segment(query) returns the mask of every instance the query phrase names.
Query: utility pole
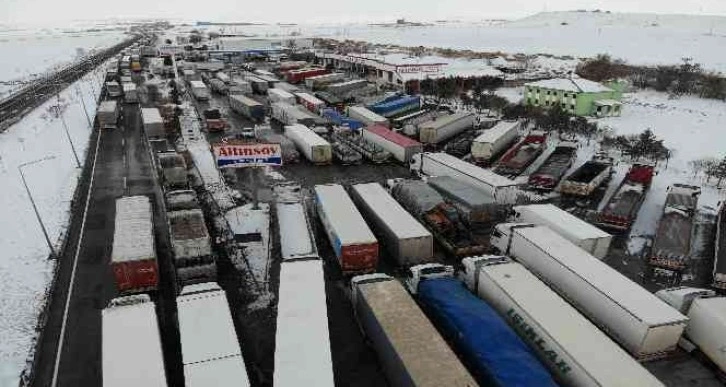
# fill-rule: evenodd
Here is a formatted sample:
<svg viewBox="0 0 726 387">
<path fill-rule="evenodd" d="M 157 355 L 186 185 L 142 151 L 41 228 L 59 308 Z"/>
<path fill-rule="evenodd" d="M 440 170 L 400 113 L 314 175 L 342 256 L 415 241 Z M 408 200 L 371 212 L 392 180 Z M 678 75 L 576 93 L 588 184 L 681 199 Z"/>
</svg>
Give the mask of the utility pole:
<svg viewBox="0 0 726 387">
<path fill-rule="evenodd" d="M 89 130 L 93 131 L 93 124 L 88 113 L 84 99 L 83 93 L 81 87 L 80 89 L 80 85 L 76 85 L 78 95 L 80 99 L 84 112 L 86 118 L 89 126 Z"/>
<path fill-rule="evenodd" d="M 74 145 L 72 140 L 66 123 L 60 109 L 60 97 L 57 93 L 58 102 L 55 106 L 58 116 L 60 119 L 64 128 L 67 137 L 76 163 L 77 164 L 77 168 L 81 168 L 81 164 Z"/>
<path fill-rule="evenodd" d="M 32 196 L 31 192 L 28 186 L 23 173 L 22 168 L 31 165 L 35 164 L 55 158 L 55 156 L 51 156 L 20 164 L 17 168 L 20 174 L 22 182 L 26 191 L 39 224 L 45 238 L 47 244 L 50 250 L 51 258 L 57 258 L 55 250 L 51 242 L 46 228 L 41 218 L 40 214 Z"/>
</svg>

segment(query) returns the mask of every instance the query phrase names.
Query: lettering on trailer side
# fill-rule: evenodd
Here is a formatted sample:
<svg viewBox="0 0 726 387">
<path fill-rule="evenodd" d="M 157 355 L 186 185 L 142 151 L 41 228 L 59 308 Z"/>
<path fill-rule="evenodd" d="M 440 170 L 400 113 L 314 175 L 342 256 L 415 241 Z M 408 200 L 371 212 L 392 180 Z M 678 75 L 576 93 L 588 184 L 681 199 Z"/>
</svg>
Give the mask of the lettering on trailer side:
<svg viewBox="0 0 726 387">
<path fill-rule="evenodd" d="M 538 350 L 542 353 L 547 360 L 554 364 L 556 369 L 563 374 L 566 374 L 571 371 L 571 367 L 567 363 L 554 349 L 548 348 L 546 340 L 537 333 L 530 323 L 529 323 L 518 313 L 512 308 L 511 308 L 505 313 L 517 332 L 518 331 L 523 338 L 529 342 Z"/>
</svg>

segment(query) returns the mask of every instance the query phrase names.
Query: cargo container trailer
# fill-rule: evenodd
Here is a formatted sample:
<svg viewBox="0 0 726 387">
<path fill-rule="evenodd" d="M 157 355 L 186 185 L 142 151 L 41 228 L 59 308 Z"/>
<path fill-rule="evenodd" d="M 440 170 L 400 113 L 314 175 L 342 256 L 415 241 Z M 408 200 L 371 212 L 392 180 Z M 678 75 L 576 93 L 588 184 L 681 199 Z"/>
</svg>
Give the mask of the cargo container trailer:
<svg viewBox="0 0 726 387">
<path fill-rule="evenodd" d="M 513 208 L 513 221 L 520 223 L 529 223 L 548 227 L 572 243 L 576 245 L 595 257 L 602 260 L 607 256 L 613 237 L 608 233 L 551 204 L 532 204 L 530 205 L 517 206 Z"/>
<path fill-rule="evenodd" d="M 128 386 L 149 387 L 167 387 L 167 383 L 159 328 L 154 304 L 148 295 L 135 295 L 112 299 L 107 307 L 102 310 L 102 349 L 101 354 L 103 387 L 124 387 Z"/>
<path fill-rule="evenodd" d="M 548 368 L 558 383 L 564 386 L 663 386 L 659 381 L 617 344 L 608 337 L 566 301 L 522 265 L 502 256 L 467 257 L 462 261 L 464 282 L 469 289 L 495 309 L 531 348 Z"/>
<path fill-rule="evenodd" d="M 164 120 L 163 119 L 158 108 L 142 108 L 141 111 L 143 128 L 147 138 L 156 138 L 165 136 Z"/>
<path fill-rule="evenodd" d="M 629 229 L 637 217 L 638 212 L 650 187 L 654 174 L 654 166 L 646 164 L 633 164 L 623 180 L 620 184 L 615 192 L 608 200 L 606 204 L 597 217 L 597 225 L 619 231 L 625 231 Z"/>
<path fill-rule="evenodd" d="M 303 106 L 308 110 L 316 114 L 319 114 L 320 110 L 325 107 L 325 103 L 311 94 L 302 92 L 298 92 L 293 95 L 295 95 L 299 103 Z"/>
<path fill-rule="evenodd" d="M 348 106 L 346 112 L 349 117 L 353 119 L 357 120 L 361 122 L 366 126 L 371 125 L 378 125 L 382 126 L 387 127 L 389 126 L 389 122 L 386 118 L 374 113 L 366 108 L 362 106 Z"/>
<path fill-rule="evenodd" d="M 700 187 L 681 184 L 674 184 L 668 188 L 661 219 L 659 220 L 655 237 L 648 262 L 650 266 L 671 270 L 681 271 L 685 269 L 690 261 L 691 245 L 695 216 L 699 197 L 701 193 Z"/>
<path fill-rule="evenodd" d="M 296 104 L 296 99 L 294 95 L 288 92 L 281 89 L 268 89 L 268 99 L 271 103 L 280 102 L 292 105 Z"/>
<path fill-rule="evenodd" d="M 188 183 L 187 168 L 186 163 L 182 155 L 174 151 L 169 152 L 161 152 L 156 154 L 162 187 L 166 190 L 177 188 L 188 188 Z"/>
<path fill-rule="evenodd" d="M 413 111 L 417 111 L 421 109 L 421 97 L 417 95 L 415 96 L 410 96 L 406 95 L 393 100 L 369 106 L 367 108 L 375 113 L 387 118 L 407 114 Z"/>
<path fill-rule="evenodd" d="M 403 163 L 407 164 L 412 160 L 414 155 L 423 152 L 423 145 L 418 142 L 398 133 L 392 131 L 382 125 L 373 124 L 366 127 L 362 130 L 362 135 L 363 139 L 379 146 L 388 152 L 390 152 L 395 159 Z"/>
<path fill-rule="evenodd" d="M 296 84 L 302 82 L 306 79 L 315 76 L 326 74 L 328 71 L 322 68 L 303 68 L 301 69 L 295 69 L 287 71 L 285 75 L 285 80 L 289 83 Z"/>
<path fill-rule="evenodd" d="M 468 290 L 460 280 L 454 277 L 453 267 L 439 264 L 425 264 L 410 267 L 406 285 L 444 338 L 449 342 L 480 385 L 487 386 L 557 386 L 551 375 L 531 350 L 495 310 Z"/>
<path fill-rule="evenodd" d="M 262 122 L 264 120 L 265 112 L 264 106 L 258 102 L 250 98 L 243 95 L 230 95 L 229 98 L 230 106 L 233 111 L 246 117 L 258 122 Z"/>
<path fill-rule="evenodd" d="M 521 123 L 517 121 L 501 121 L 490 129 L 486 130 L 472 141 L 470 152 L 472 158 L 476 163 L 485 164 L 491 163 L 495 157 L 502 153 L 506 149 L 517 139 L 519 131 L 521 127 Z"/>
<path fill-rule="evenodd" d="M 352 130 L 360 130 L 364 126 L 362 122 L 347 117 L 339 113 L 335 109 L 331 108 L 323 108 L 321 111 L 321 116 L 329 120 L 334 124 Z"/>
<path fill-rule="evenodd" d="M 225 95 L 229 94 L 229 86 L 222 81 L 218 79 L 210 79 L 209 82 L 209 86 L 212 92 L 222 95 Z"/>
<path fill-rule="evenodd" d="M 118 127 L 119 111 L 118 102 L 115 100 L 107 100 L 100 103 L 97 110 L 97 117 L 100 129 L 114 129 Z"/>
<path fill-rule="evenodd" d="M 332 149 L 330 144 L 306 126 L 299 124 L 294 124 L 285 126 L 285 136 L 289 138 L 296 146 L 299 151 L 311 162 L 318 165 L 329 164 L 332 162 Z"/>
<path fill-rule="evenodd" d="M 560 142 L 545 160 L 528 178 L 528 185 L 530 189 L 545 191 L 550 191 L 554 189 L 567 171 L 571 166 L 575 159 L 577 151 L 577 143 L 573 142 Z"/>
<path fill-rule="evenodd" d="M 308 62 L 304 61 L 282 61 L 284 62 L 280 62 L 277 68 L 278 71 L 281 72 L 297 69 L 304 67 L 308 65 Z"/>
<path fill-rule="evenodd" d="M 182 285 L 188 285 L 198 283 L 213 281 L 217 279 L 217 267 L 212 251 L 210 236 L 205 223 L 203 212 L 199 209 L 192 209 L 188 210 L 180 210 L 167 212 L 167 218 L 169 222 L 169 232 L 178 282 Z"/>
<path fill-rule="evenodd" d="M 425 144 L 430 144 L 434 145 L 439 144 L 468 130 L 473 127 L 474 117 L 473 113 L 467 112 L 460 112 L 439 117 L 434 120 L 422 123 L 418 126 L 419 134 L 419 141 Z"/>
<path fill-rule="evenodd" d="M 301 124 L 310 127 L 321 126 L 325 124 L 326 120 L 322 117 L 316 115 L 299 105 L 292 105 L 280 102 L 271 103 L 271 117 L 280 122 L 287 125 Z"/>
<path fill-rule="evenodd" d="M 316 92 L 314 95 L 328 106 L 340 112 L 344 111 L 345 104 L 343 100 L 332 94 L 328 92 L 324 92 Z"/>
<path fill-rule="evenodd" d="M 479 188 L 455 179 L 449 176 L 436 176 L 425 179 L 428 185 L 429 185 L 442 195 L 448 203 L 452 204 L 458 211 L 465 223 L 472 227 L 476 227 L 480 230 L 483 225 L 488 225 L 504 219 L 505 213 L 505 207 L 497 203 L 495 199 Z"/>
<path fill-rule="evenodd" d="M 639 360 L 649 360 L 666 356 L 674 350 L 688 321 L 686 317 L 660 300 L 648 291 L 547 227 L 530 224 L 498 224 L 491 238 L 491 244 L 503 254 L 512 256 L 546 283 Z"/>
<path fill-rule="evenodd" d="M 245 81 L 249 82 L 250 85 L 254 93 L 265 95 L 269 88 L 269 83 L 266 81 L 256 76 L 250 75 L 249 73 L 245 75 Z"/>
<path fill-rule="evenodd" d="M 612 159 L 596 155 L 593 159 L 588 161 L 579 167 L 570 175 L 563 180 L 558 189 L 562 195 L 569 195 L 579 197 L 588 197 L 593 194 L 596 189 L 602 185 L 611 177 L 613 170 Z"/>
<path fill-rule="evenodd" d="M 201 81 L 190 81 L 190 86 L 191 92 L 195 99 L 200 101 L 204 101 L 209 100 L 210 97 L 209 90 L 205 84 Z"/>
<path fill-rule="evenodd" d="M 275 85 L 275 89 L 283 90 L 288 92 L 289 93 L 293 94 L 300 91 L 300 87 L 290 84 L 286 82 L 280 82 Z"/>
<path fill-rule="evenodd" d="M 328 84 L 344 81 L 346 77 L 345 73 L 328 73 L 326 74 L 318 75 L 310 77 L 305 78 L 304 81 L 306 87 L 312 90 L 316 90 L 323 89 Z"/>
<path fill-rule="evenodd" d="M 350 190 L 352 198 L 371 227 L 382 246 L 399 266 L 409 266 L 433 261 L 433 235 L 409 213 L 378 183 L 369 183 L 353 185 Z"/>
<path fill-rule="evenodd" d="M 129 196 L 116 199 L 116 212 L 114 224 L 114 234 L 110 262 L 118 292 L 122 294 L 135 293 L 157 290 L 158 282 L 158 269 L 156 249 L 154 235 L 152 206 L 148 196 Z"/>
<path fill-rule="evenodd" d="M 494 172 L 501 175 L 513 177 L 521 174 L 542 154 L 546 147 L 546 142 L 547 136 L 545 132 L 541 131 L 532 131 L 511 148 L 495 163 Z"/>
<path fill-rule="evenodd" d="M 276 87 L 276 85 L 281 81 L 271 73 L 269 74 L 257 74 L 256 77 L 257 78 L 263 81 L 267 82 L 268 86 L 267 92 L 271 89 Z"/>
<path fill-rule="evenodd" d="M 233 386 L 248 387 L 250 383 L 234 325 L 230 307 L 225 292 L 214 281 L 184 287 L 176 300 L 180 343 L 185 382 L 185 386 L 191 387 L 219 386 L 217 387 Z"/>
<path fill-rule="evenodd" d="M 341 185 L 329 184 L 331 185 L 318 185 L 314 187 L 317 213 L 325 230 L 336 257 L 344 274 L 362 273 L 375 271 L 378 259 L 378 242 L 349 196 Z"/>
<path fill-rule="evenodd" d="M 129 82 L 122 82 L 122 86 L 124 97 L 124 102 L 129 103 L 139 103 L 137 88 L 136 84 Z"/>
<path fill-rule="evenodd" d="M 364 87 L 368 85 L 367 81 L 363 79 L 352 80 L 343 82 L 327 84 L 326 91 L 335 95 L 339 96 L 339 97 L 350 92 Z"/>
<path fill-rule="evenodd" d="M 106 91 L 109 97 L 114 98 L 121 97 L 123 94 L 123 90 L 118 82 L 114 80 L 115 81 L 109 81 L 105 83 Z"/>
<path fill-rule="evenodd" d="M 351 281 L 353 309 L 360 326 L 371 342 L 390 385 L 394 386 L 441 387 L 471 387 L 479 385 L 463 365 L 402 285 L 395 279 L 384 274 L 368 274 L 354 277 Z"/>
</svg>

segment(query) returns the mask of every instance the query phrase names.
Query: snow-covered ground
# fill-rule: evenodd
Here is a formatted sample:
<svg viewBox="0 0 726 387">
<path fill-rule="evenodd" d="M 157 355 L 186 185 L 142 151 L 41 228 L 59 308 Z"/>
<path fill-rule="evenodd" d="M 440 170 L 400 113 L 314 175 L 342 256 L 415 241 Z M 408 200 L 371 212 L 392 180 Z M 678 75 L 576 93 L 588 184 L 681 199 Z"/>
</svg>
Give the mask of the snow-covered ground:
<svg viewBox="0 0 726 387">
<path fill-rule="evenodd" d="M 89 32 L 78 30 L 66 31 L 58 29 L 15 29 L 13 30 L 0 30 L 0 52 L 3 58 L 0 62 L 0 82 L 8 81 L 23 80 L 69 63 L 81 56 L 89 53 L 93 50 L 108 47 L 121 41 L 125 38 L 124 32 L 118 30 Z M 0 99 L 19 85 L 8 85 L 0 84 Z"/>
<path fill-rule="evenodd" d="M 69 206 L 79 175 L 61 120 L 55 115 L 51 106 L 58 102 L 53 98 L 0 135 L 0 185 L 3 189 L 0 201 L 0 293 L 0 386 L 17 385 L 18 375 L 25 366 L 26 357 L 32 348 L 36 334 L 35 329 L 39 309 L 42 305 L 55 263 L 47 259 L 49 252 L 20 178 L 18 166 L 23 163 L 50 156 L 54 159 L 23 167 L 23 171 L 42 218 L 49 232 L 51 240 L 57 244 L 66 228 L 69 216 Z M 84 100 L 91 119 L 95 114 L 96 105 L 94 92 L 100 92 L 103 73 L 98 71 L 87 75 L 60 94 L 63 117 L 68 127 L 71 138 L 81 159 L 85 156 L 90 130 L 80 99 Z"/>
</svg>

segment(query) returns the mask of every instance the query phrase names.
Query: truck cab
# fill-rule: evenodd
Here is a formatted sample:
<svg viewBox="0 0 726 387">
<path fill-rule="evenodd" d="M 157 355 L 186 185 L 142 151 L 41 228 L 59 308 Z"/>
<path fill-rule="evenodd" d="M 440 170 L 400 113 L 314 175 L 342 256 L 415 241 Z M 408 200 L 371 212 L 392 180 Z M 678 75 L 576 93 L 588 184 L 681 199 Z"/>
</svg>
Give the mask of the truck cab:
<svg viewBox="0 0 726 387">
<path fill-rule="evenodd" d="M 436 263 L 431 263 L 429 264 L 424 264 L 412 266 L 407 273 L 407 277 L 404 284 L 411 294 L 417 294 L 419 284 L 422 280 L 438 278 L 450 278 L 454 277 L 454 270 L 452 266 L 444 265 Z"/>
<path fill-rule="evenodd" d="M 655 293 L 655 295 L 669 305 L 676 309 L 683 314 L 687 315 L 691 305 L 695 299 L 712 297 L 716 296 L 716 292 L 710 289 L 706 289 L 687 287 L 684 286 L 661 290 Z"/>
<path fill-rule="evenodd" d="M 212 108 L 204 110 L 203 115 L 209 132 L 213 132 L 224 131 L 227 126 L 227 122 L 222 116 L 220 110 L 217 108 Z"/>
<path fill-rule="evenodd" d="M 492 232 L 490 240 L 490 245 L 498 250 L 500 253 L 505 255 L 508 254 L 513 229 L 523 227 L 535 227 L 536 225 L 529 223 L 503 223 L 497 225 Z"/>
</svg>

